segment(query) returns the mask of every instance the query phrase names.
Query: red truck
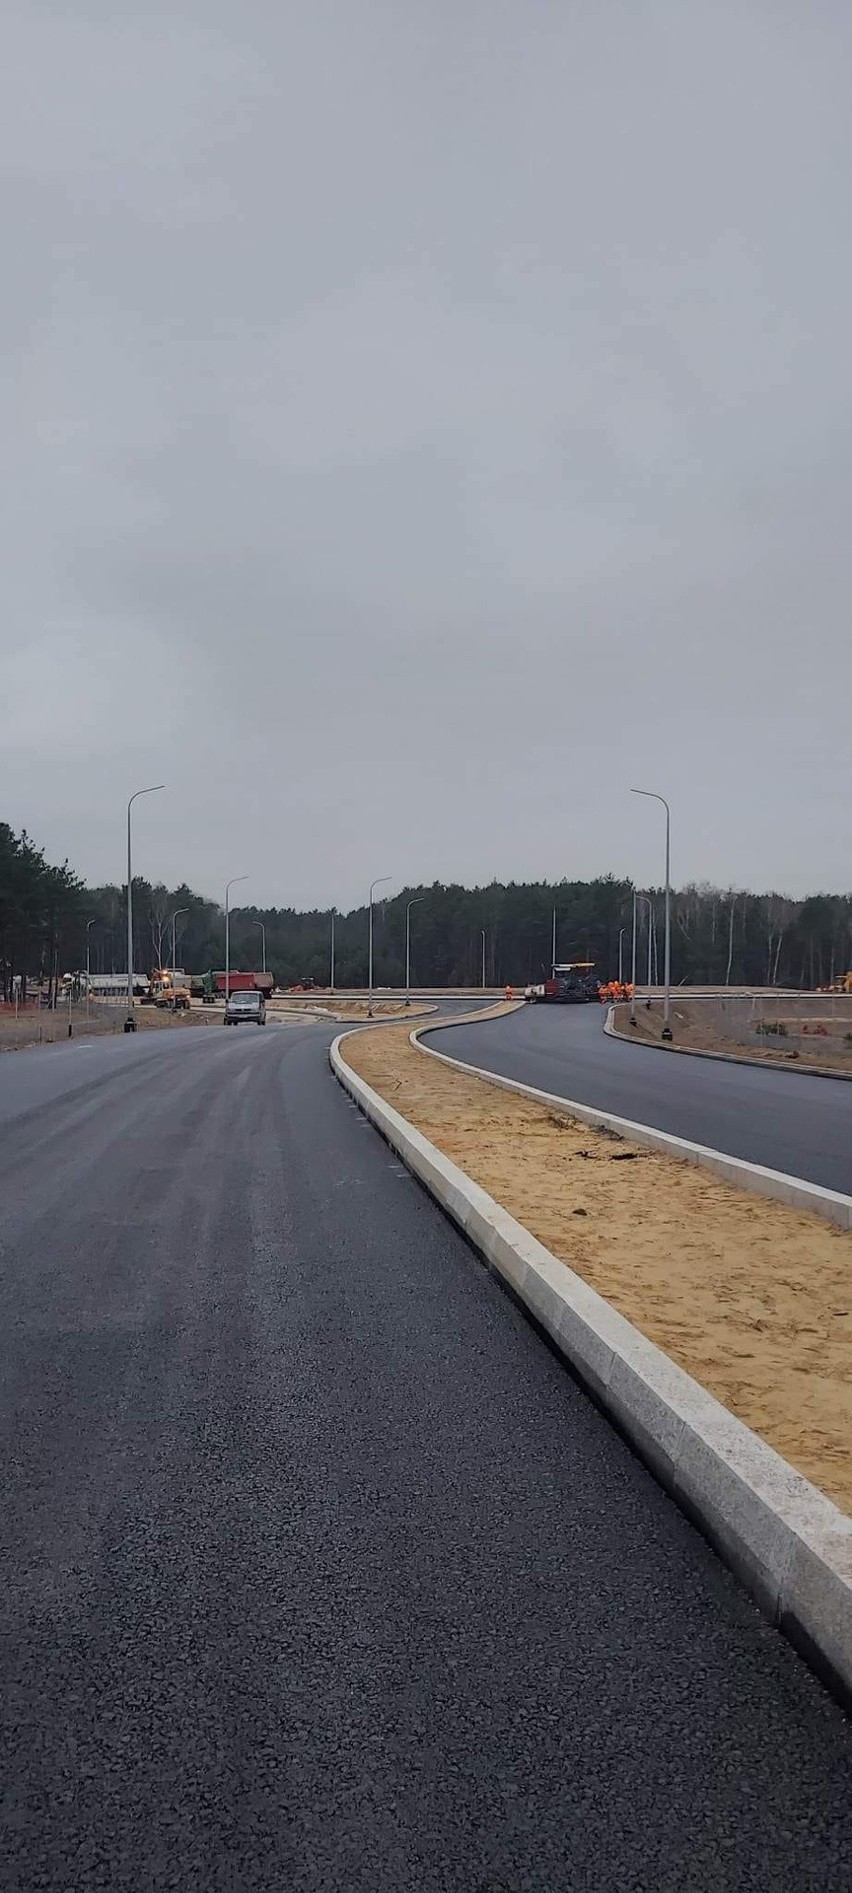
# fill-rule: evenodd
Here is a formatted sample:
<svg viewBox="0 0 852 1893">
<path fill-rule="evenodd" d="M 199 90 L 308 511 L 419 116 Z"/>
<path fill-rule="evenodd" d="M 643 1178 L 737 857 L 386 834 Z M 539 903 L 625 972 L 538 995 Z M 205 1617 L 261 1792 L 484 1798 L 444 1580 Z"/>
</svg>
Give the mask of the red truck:
<svg viewBox="0 0 852 1893">
<path fill-rule="evenodd" d="M 262 993 L 268 998 L 274 990 L 274 977 L 272 973 L 239 971 L 231 969 L 228 975 L 228 987 L 231 994 L 240 991 L 257 991 Z M 212 971 L 203 976 L 203 1000 L 212 1002 L 216 996 L 225 996 L 226 976 L 224 971 Z"/>
</svg>

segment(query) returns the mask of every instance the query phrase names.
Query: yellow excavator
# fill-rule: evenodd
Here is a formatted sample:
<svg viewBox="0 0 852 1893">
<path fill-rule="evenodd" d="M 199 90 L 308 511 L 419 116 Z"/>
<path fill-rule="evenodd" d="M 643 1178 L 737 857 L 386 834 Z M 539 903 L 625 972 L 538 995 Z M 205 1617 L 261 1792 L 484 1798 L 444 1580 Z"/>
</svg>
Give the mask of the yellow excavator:
<svg viewBox="0 0 852 1893">
<path fill-rule="evenodd" d="M 171 969 L 156 968 L 150 975 L 150 990 L 151 1002 L 161 1009 L 186 1010 L 190 1009 L 190 992 L 187 986 L 178 982 L 174 973 Z"/>
</svg>

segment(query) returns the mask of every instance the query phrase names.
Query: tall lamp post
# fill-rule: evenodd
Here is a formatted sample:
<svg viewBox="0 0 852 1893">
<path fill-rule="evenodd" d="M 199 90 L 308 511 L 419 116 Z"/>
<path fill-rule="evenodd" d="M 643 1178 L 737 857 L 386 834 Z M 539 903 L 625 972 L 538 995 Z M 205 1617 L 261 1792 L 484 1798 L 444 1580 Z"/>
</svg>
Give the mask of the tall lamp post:
<svg viewBox="0 0 852 1893">
<path fill-rule="evenodd" d="M 406 991 L 405 1004 L 406 1008 L 410 1007 L 410 918 L 411 908 L 416 904 L 422 904 L 427 897 L 415 897 L 407 903 L 406 912 L 405 966 L 405 983 Z"/>
<path fill-rule="evenodd" d="M 131 811 L 133 802 L 141 796 L 161 791 L 166 785 L 153 785 L 135 792 L 129 799 L 127 806 L 127 1001 L 128 1009 L 124 1027 L 125 1032 L 135 1032 L 137 1028 L 134 1011 L 133 976 L 133 941 L 131 831 Z"/>
<path fill-rule="evenodd" d="M 632 953 L 630 1024 L 636 1024 L 635 1002 L 637 966 L 637 908 L 639 900 L 645 902 L 648 908 L 648 950 L 647 983 L 648 991 L 650 995 L 651 977 L 652 938 L 651 934 L 652 904 L 650 896 L 639 894 L 634 888 L 633 899 Z M 650 996 L 647 1003 L 650 1004 Z"/>
<path fill-rule="evenodd" d="M 631 792 L 659 802 L 664 807 L 666 814 L 665 874 L 665 914 L 663 1023 L 662 1038 L 669 1040 L 673 1037 L 669 1023 L 670 1015 L 671 959 L 671 900 L 670 877 L 670 835 L 671 821 L 669 804 L 664 797 L 655 792 L 634 789 Z"/>
<path fill-rule="evenodd" d="M 637 900 L 647 904 L 647 948 L 646 1003 L 649 1008 L 651 1003 L 650 996 L 652 981 L 653 947 L 654 943 L 654 911 L 653 902 L 650 896 L 642 895 L 637 895 Z"/>
<path fill-rule="evenodd" d="M 481 986 L 484 991 L 486 983 L 486 931 L 484 928 L 480 930 L 481 934 L 482 949 L 481 966 Z"/>
<path fill-rule="evenodd" d="M 627 929 L 623 927 L 619 929 L 618 952 L 618 979 L 619 985 L 623 985 L 623 942 Z"/>
<path fill-rule="evenodd" d="M 227 1007 L 229 995 L 230 965 L 230 907 L 229 900 L 230 888 L 234 885 L 249 878 L 246 874 L 229 879 L 226 885 L 225 899 L 225 1002 Z"/>
<path fill-rule="evenodd" d="M 331 913 L 330 950 L 330 990 L 333 994 L 335 987 L 335 921 L 336 909 L 332 908 Z"/>
<path fill-rule="evenodd" d="M 86 922 L 86 1016 L 88 1021 L 90 1014 L 90 930 L 96 920 L 97 916 L 94 916 Z"/>
<path fill-rule="evenodd" d="M 173 1016 L 176 1016 L 177 1007 L 175 977 L 176 951 L 176 922 L 178 918 L 188 913 L 188 909 L 173 910 L 170 921 L 171 935 L 171 959 L 172 993 L 171 1005 Z"/>
<path fill-rule="evenodd" d="M 373 1017 L 373 897 L 375 888 L 379 885 L 387 882 L 393 877 L 389 875 L 376 878 L 370 885 L 369 904 L 369 935 L 368 958 L 368 1017 Z"/>
<path fill-rule="evenodd" d="M 262 970 L 265 975 L 266 971 L 266 946 L 265 923 L 259 920 L 252 923 L 261 930 L 262 936 Z"/>
</svg>

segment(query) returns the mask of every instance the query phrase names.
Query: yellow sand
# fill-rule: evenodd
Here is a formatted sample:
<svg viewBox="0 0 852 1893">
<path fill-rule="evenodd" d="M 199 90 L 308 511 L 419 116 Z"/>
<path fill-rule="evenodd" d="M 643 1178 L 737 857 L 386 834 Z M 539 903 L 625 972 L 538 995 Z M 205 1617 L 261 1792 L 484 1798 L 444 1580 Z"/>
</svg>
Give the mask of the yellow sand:
<svg viewBox="0 0 852 1893">
<path fill-rule="evenodd" d="M 274 998 L 269 1002 L 268 1011 L 277 1016 L 303 1016 L 314 1017 L 318 1013 L 331 1019 L 339 1019 L 342 1023 L 359 1021 L 371 1017 L 381 1019 L 398 1016 L 410 1020 L 412 1024 L 436 1010 L 434 1005 L 413 1003 L 408 1009 L 401 1000 L 374 999 L 371 1016 L 367 1000 L 339 1000 L 331 995 L 319 994 L 314 997 L 302 999 Z"/>
<path fill-rule="evenodd" d="M 543 1243 L 847 1512 L 852 1512 L 852 1235 L 813 1217 L 739 1191 L 676 1159 L 632 1147 L 539 1105 L 452 1070 L 409 1046 L 407 1028 L 385 1028 L 348 1037 L 342 1050 L 350 1065 Z"/>
</svg>

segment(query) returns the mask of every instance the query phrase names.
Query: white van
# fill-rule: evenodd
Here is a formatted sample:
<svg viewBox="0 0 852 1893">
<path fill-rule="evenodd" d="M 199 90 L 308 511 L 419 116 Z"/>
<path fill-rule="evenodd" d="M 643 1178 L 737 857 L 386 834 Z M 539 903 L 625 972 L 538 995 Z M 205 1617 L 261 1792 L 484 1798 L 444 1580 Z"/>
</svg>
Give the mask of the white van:
<svg viewBox="0 0 852 1893">
<path fill-rule="evenodd" d="M 264 993 L 252 990 L 240 990 L 229 994 L 225 1010 L 224 1025 L 236 1025 L 242 1022 L 253 1022 L 264 1026 L 266 1022 L 266 1002 Z"/>
</svg>

